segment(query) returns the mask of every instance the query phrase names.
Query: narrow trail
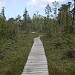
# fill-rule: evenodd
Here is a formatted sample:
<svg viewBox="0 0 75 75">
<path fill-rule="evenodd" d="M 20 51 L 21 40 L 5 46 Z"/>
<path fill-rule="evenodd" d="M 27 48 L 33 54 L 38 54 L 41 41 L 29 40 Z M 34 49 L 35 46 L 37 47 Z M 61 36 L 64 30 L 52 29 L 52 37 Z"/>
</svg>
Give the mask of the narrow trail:
<svg viewBox="0 0 75 75">
<path fill-rule="evenodd" d="M 23 71 L 21 75 L 50 75 L 48 73 L 48 69 L 47 60 L 45 54 L 43 45 L 40 39 L 40 37 L 36 37 L 38 38 L 34 38 L 34 42 L 30 53 L 26 64 Z"/>
</svg>

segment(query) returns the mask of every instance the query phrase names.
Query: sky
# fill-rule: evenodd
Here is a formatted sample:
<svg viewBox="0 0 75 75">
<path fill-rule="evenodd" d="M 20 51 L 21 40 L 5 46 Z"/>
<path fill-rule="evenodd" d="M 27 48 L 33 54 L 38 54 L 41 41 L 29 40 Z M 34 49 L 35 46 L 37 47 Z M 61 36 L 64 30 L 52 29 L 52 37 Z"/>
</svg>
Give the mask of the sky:
<svg viewBox="0 0 75 75">
<path fill-rule="evenodd" d="M 33 14 L 36 13 L 37 10 L 40 15 L 45 15 L 45 8 L 48 3 L 51 5 L 49 6 L 52 6 L 52 2 L 57 1 L 59 2 L 59 4 L 65 3 L 69 1 L 73 1 L 71 0 L 0 0 L 0 13 L 2 9 L 2 7 L 5 7 L 5 15 L 7 18 L 7 19 L 12 17 L 15 18 L 18 16 L 16 15 L 21 15 L 22 16 L 24 12 L 26 6 L 26 8 L 30 16 L 32 17 Z"/>
</svg>

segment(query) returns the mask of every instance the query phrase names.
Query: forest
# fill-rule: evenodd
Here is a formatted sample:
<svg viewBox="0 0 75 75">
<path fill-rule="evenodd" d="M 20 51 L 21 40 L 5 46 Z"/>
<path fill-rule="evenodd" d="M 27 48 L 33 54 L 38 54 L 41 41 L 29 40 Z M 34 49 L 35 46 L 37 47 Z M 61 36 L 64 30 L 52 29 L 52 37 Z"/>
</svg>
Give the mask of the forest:
<svg viewBox="0 0 75 75">
<path fill-rule="evenodd" d="M 25 7 L 22 19 L 20 15 L 19 15 L 15 18 L 12 17 L 7 20 L 6 16 L 5 15 L 5 8 L 3 7 L 1 12 L 0 15 L 0 75 L 21 75 L 21 73 L 23 69 L 23 67 L 27 60 L 27 58 L 31 49 L 33 42 L 34 37 L 36 37 L 40 35 L 42 35 L 41 40 L 43 41 L 44 49 L 45 47 L 45 52 L 47 57 L 49 72 L 50 75 L 75 75 L 75 4 L 73 2 L 69 2 L 65 4 L 62 4 L 59 8 L 59 2 L 56 1 L 52 3 L 53 5 L 53 7 L 49 6 L 51 5 L 49 4 L 48 3 L 44 10 L 45 16 L 40 15 L 38 12 L 33 14 L 33 17 L 31 18 L 28 11 L 27 12 L 27 8 Z M 34 32 L 36 33 L 31 33 Z"/>
</svg>

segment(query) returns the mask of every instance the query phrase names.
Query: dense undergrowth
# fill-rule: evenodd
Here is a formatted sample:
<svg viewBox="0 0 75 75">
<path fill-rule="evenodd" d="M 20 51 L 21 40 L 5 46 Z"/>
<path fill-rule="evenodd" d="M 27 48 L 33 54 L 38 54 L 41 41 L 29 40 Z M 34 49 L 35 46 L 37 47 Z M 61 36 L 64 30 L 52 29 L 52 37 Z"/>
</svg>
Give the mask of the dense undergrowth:
<svg viewBox="0 0 75 75">
<path fill-rule="evenodd" d="M 21 74 L 23 70 L 23 68 L 27 60 L 27 58 L 31 49 L 31 47 L 33 43 L 33 38 L 38 35 L 34 34 L 32 34 L 29 32 L 26 33 L 25 31 L 21 31 L 18 35 L 19 36 L 15 38 L 17 39 L 11 40 L 13 39 L 2 39 L 0 42 L 1 42 L 0 45 L 0 75 L 21 75 Z"/>
<path fill-rule="evenodd" d="M 43 42 L 45 50 L 45 51 L 47 58 L 49 71 L 49 75 L 75 75 L 75 58 L 74 57 L 72 58 L 71 59 L 70 54 L 67 53 L 70 51 L 70 47 L 67 43 L 65 36 L 64 39 L 65 37 L 64 41 L 62 38 L 59 38 L 55 37 L 55 38 L 47 36 L 48 35 L 43 35 L 43 37 L 41 38 Z M 75 51 L 75 47 L 74 46 L 73 51 Z"/>
</svg>

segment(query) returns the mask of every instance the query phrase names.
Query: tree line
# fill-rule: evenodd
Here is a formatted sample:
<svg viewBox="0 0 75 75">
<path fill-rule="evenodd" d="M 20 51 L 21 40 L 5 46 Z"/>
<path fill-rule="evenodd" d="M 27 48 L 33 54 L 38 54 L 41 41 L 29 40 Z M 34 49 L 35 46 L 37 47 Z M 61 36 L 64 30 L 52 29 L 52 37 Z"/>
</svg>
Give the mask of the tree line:
<svg viewBox="0 0 75 75">
<path fill-rule="evenodd" d="M 13 39 L 17 37 L 18 37 L 18 35 L 20 31 L 24 31 L 28 32 L 31 31 L 35 31 L 42 32 L 47 34 L 47 36 L 54 38 L 65 38 L 63 37 L 67 38 L 66 41 L 66 43 L 68 43 L 70 48 L 71 48 L 72 50 L 71 45 L 73 45 L 74 38 L 71 36 L 74 36 L 75 30 L 75 22 L 74 24 L 75 18 L 74 20 L 75 12 L 75 3 L 74 5 L 71 9 L 71 6 L 74 4 L 71 2 L 69 2 L 65 4 L 63 4 L 59 7 L 58 8 L 59 2 L 56 1 L 52 3 L 54 7 L 52 8 L 48 3 L 47 6 L 45 8 L 45 12 L 46 16 L 41 16 L 43 15 L 38 14 L 38 10 L 37 13 L 34 13 L 32 19 L 30 16 L 26 8 L 25 9 L 23 15 L 23 20 L 19 14 L 14 20 L 14 18 L 10 18 L 7 20 L 6 21 L 4 6 L 2 9 L 0 16 L 0 39 Z"/>
</svg>

